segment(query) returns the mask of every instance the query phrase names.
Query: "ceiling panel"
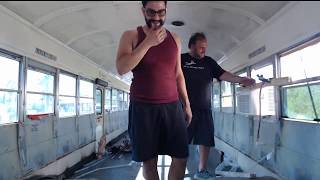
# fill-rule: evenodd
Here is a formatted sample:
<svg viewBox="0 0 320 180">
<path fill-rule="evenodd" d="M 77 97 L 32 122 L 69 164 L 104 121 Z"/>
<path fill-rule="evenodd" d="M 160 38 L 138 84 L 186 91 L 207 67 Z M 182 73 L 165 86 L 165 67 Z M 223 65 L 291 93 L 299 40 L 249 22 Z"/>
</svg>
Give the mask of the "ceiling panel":
<svg viewBox="0 0 320 180">
<path fill-rule="evenodd" d="M 115 58 L 118 45 L 121 34 L 126 30 L 135 28 L 139 25 L 145 24 L 141 11 L 141 1 L 130 2 L 110 1 L 53 1 L 49 2 L 27 1 L 2 1 L 0 4 L 6 7 L 52 36 L 91 60 L 105 69 L 105 70 L 118 76 L 115 66 Z M 195 32 L 203 32 L 207 35 L 209 46 L 207 50 L 207 54 L 217 60 L 229 54 L 256 30 L 268 21 L 272 16 L 290 2 L 288 1 L 244 1 L 240 2 L 234 1 L 189 1 L 182 1 L 174 2 L 170 1 L 168 4 L 168 12 L 165 27 L 171 31 L 175 32 L 181 37 L 182 45 L 182 52 L 188 52 L 187 44 L 190 36 Z M 181 27 L 177 27 L 170 24 L 173 20 L 181 20 L 185 22 L 185 26 Z M 129 73 L 121 78 L 130 83 L 132 74 Z"/>
</svg>

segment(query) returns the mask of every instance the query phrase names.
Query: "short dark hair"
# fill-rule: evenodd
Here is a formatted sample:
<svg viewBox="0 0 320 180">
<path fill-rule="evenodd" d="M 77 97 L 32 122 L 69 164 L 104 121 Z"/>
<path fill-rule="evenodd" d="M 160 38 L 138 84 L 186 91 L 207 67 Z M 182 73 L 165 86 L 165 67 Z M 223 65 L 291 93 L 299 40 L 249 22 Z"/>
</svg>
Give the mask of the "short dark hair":
<svg viewBox="0 0 320 180">
<path fill-rule="evenodd" d="M 145 7 L 149 1 L 142 1 L 143 8 L 144 7 Z M 166 7 L 167 4 L 167 1 L 164 1 Z"/>
<path fill-rule="evenodd" d="M 206 37 L 204 33 L 202 32 L 197 32 L 195 33 L 190 37 L 188 45 L 188 48 L 191 48 L 191 44 L 192 45 L 196 44 L 197 41 L 202 40 L 206 40 Z"/>
</svg>

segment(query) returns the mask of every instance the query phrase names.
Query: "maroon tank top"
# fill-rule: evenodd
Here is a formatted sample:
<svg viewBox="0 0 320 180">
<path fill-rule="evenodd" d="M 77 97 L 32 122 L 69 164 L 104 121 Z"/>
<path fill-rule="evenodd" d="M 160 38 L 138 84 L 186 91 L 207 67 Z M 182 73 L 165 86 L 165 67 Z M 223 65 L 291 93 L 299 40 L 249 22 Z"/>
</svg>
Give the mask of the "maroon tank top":
<svg viewBox="0 0 320 180">
<path fill-rule="evenodd" d="M 136 67 L 132 70 L 133 76 L 132 83 L 130 89 L 130 97 L 132 100 L 145 102 L 150 103 L 168 103 L 173 102 L 178 100 L 178 95 L 176 77 L 176 70 L 177 62 L 178 48 L 174 38 L 167 30 L 167 36 L 165 40 L 160 44 L 156 46 L 151 47 L 147 52 L 143 58 Z M 137 46 L 145 39 L 146 35 L 141 26 L 137 28 L 138 34 L 138 41 Z"/>
</svg>

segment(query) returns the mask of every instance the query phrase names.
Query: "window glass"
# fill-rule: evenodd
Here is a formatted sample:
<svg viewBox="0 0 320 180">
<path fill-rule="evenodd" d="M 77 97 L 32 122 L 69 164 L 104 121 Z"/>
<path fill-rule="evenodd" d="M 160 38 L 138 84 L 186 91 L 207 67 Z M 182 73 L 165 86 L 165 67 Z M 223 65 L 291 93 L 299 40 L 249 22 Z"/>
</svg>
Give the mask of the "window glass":
<svg viewBox="0 0 320 180">
<path fill-rule="evenodd" d="M 59 82 L 59 95 L 76 96 L 76 78 L 66 75 L 62 74 L 61 74 L 60 73 Z"/>
<path fill-rule="evenodd" d="M 221 84 L 221 88 L 222 96 L 231 96 L 232 94 L 232 83 L 224 81 L 222 81 Z"/>
<path fill-rule="evenodd" d="M 118 90 L 118 91 L 118 98 L 119 110 L 123 110 L 124 108 L 123 92 L 124 91 Z"/>
<path fill-rule="evenodd" d="M 258 69 L 253 68 L 251 71 L 251 77 L 256 80 L 257 83 L 261 82 L 257 76 L 258 75 L 263 75 L 264 78 L 269 79 L 274 77 L 273 72 L 273 64 L 268 64 L 270 65 L 267 65 L 263 67 L 257 68 Z"/>
<path fill-rule="evenodd" d="M 93 83 L 82 80 L 80 80 L 80 97 L 84 97 L 93 98 Z"/>
<path fill-rule="evenodd" d="M 111 109 L 111 90 L 110 89 L 106 89 L 105 93 L 106 91 L 105 100 L 105 110 L 110 111 Z"/>
<path fill-rule="evenodd" d="M 305 79 L 306 77 L 311 78 L 311 77 L 320 76 L 320 42 L 316 43 L 299 50 L 284 56 L 280 56 L 281 77 L 291 77 L 293 81 L 298 80 Z"/>
<path fill-rule="evenodd" d="M 54 97 L 49 95 L 34 94 L 28 93 L 27 96 L 27 103 L 26 110 L 28 115 L 43 114 L 55 113 L 54 112 Z"/>
<path fill-rule="evenodd" d="M 221 102 L 220 101 L 220 87 L 219 83 L 214 83 L 213 86 L 213 107 L 215 111 L 220 111 Z"/>
<path fill-rule="evenodd" d="M 18 90 L 19 71 L 19 62 L 14 60 L 13 60 L 0 56 L 0 89 L 5 89 Z"/>
<path fill-rule="evenodd" d="M 118 111 L 119 109 L 119 105 L 118 102 L 119 104 L 118 97 L 118 90 L 116 89 L 112 89 L 112 111 Z"/>
<path fill-rule="evenodd" d="M 59 99 L 59 117 L 66 117 L 75 116 L 76 114 L 76 98 L 72 97 L 68 97 L 60 96 Z"/>
<path fill-rule="evenodd" d="M 102 91 L 100 90 L 96 90 L 96 114 L 102 114 Z"/>
<path fill-rule="evenodd" d="M 124 109 L 127 110 L 128 108 L 128 95 L 125 91 L 124 93 Z"/>
<path fill-rule="evenodd" d="M 17 117 L 18 111 L 17 105 L 18 103 L 18 96 L 16 92 L 6 92 L 0 91 L 0 124 L 4 124 L 16 122 L 18 121 L 18 115 Z"/>
<path fill-rule="evenodd" d="M 32 70 L 29 69 L 27 72 L 27 91 L 31 92 L 46 93 L 53 94 L 54 88 L 54 76 L 40 72 L 39 72 Z"/>
<path fill-rule="evenodd" d="M 93 99 L 87 98 L 80 98 L 80 115 L 91 114 L 95 113 L 94 112 L 93 105 Z"/>
<path fill-rule="evenodd" d="M 320 84 L 315 84 L 317 85 L 310 85 L 311 95 L 311 97 L 307 86 L 303 86 L 295 87 L 284 88 L 284 95 L 283 104 L 284 106 L 283 111 L 283 115 L 286 117 L 298 119 L 309 120 L 314 120 L 316 117 L 313 107 L 311 98 L 312 96 L 313 100 L 317 114 L 318 114 L 319 117 L 320 109 Z"/>
</svg>

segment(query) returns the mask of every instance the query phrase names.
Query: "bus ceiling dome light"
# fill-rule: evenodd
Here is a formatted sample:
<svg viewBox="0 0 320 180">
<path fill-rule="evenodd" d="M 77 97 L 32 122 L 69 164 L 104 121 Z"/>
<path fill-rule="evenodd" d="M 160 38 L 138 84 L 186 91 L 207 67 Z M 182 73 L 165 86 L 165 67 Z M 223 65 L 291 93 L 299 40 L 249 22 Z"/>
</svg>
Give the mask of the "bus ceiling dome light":
<svg viewBox="0 0 320 180">
<path fill-rule="evenodd" d="M 183 26 L 186 24 L 182 21 L 178 20 L 174 21 L 173 20 L 171 24 L 175 26 Z"/>
</svg>

